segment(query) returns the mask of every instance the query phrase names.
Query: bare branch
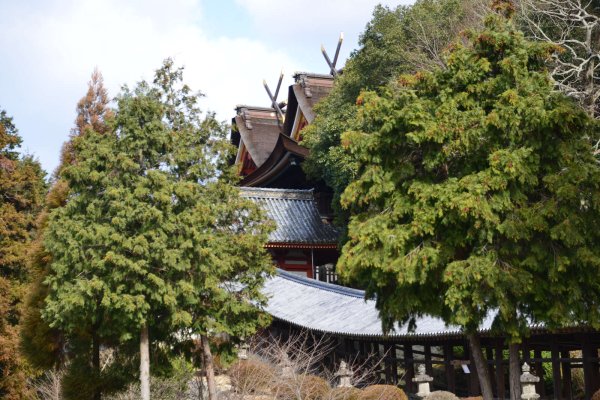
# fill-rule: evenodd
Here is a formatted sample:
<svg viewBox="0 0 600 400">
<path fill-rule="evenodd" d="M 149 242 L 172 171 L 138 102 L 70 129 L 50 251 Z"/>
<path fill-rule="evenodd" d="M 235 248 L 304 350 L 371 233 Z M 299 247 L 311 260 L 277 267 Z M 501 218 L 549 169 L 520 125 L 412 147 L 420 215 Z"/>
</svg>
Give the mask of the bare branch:
<svg viewBox="0 0 600 400">
<path fill-rule="evenodd" d="M 595 118 L 600 118 L 600 17 L 592 12 L 593 0 L 519 0 L 518 4 L 521 18 L 529 35 L 536 40 L 552 44 L 563 49 L 562 53 L 554 54 L 551 66 L 551 74 L 558 89 L 579 102 L 588 113 Z"/>
</svg>

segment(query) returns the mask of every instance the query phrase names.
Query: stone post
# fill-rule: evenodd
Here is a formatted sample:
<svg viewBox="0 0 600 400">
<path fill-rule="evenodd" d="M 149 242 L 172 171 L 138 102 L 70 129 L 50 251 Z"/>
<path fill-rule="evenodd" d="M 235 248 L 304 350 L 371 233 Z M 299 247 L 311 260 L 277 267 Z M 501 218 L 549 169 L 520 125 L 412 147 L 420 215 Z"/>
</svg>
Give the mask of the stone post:
<svg viewBox="0 0 600 400">
<path fill-rule="evenodd" d="M 248 358 L 249 345 L 245 342 L 242 342 L 239 347 L 238 354 L 238 358 L 241 360 L 247 360 Z"/>
<path fill-rule="evenodd" d="M 417 368 L 417 375 L 411 380 L 418 384 L 418 392 L 416 396 L 422 399 L 426 398 L 430 393 L 430 382 L 433 381 L 433 378 L 427 375 L 425 365 L 419 364 Z"/>
<path fill-rule="evenodd" d="M 530 373 L 530 366 L 525 362 L 522 367 L 522 374 L 520 380 L 522 388 L 521 400 L 536 400 L 540 398 L 540 395 L 536 393 L 535 384 L 540 381 L 540 378 Z"/>
<path fill-rule="evenodd" d="M 295 375 L 295 371 L 294 370 L 293 365 L 287 354 L 288 353 L 284 353 L 280 364 L 279 365 L 281 369 L 282 375 L 283 377 L 287 378 L 291 378 Z"/>
<path fill-rule="evenodd" d="M 352 383 L 352 379 L 353 373 L 348 367 L 346 362 L 342 360 L 339 367 L 338 371 L 335 373 L 335 377 L 339 379 L 337 387 L 345 387 L 343 388 L 353 387 Z"/>
</svg>

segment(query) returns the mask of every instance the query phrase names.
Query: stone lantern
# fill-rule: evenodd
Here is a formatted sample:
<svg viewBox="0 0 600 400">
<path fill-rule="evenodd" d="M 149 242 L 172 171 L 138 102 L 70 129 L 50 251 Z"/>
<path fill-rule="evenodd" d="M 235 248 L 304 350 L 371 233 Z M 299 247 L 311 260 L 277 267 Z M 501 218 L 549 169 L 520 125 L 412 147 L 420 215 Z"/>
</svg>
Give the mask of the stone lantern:
<svg viewBox="0 0 600 400">
<path fill-rule="evenodd" d="M 343 388 L 353 387 L 351 379 L 352 379 L 353 373 L 348 367 L 346 362 L 342 360 L 339 367 L 338 371 L 335 373 L 335 377 L 339 379 L 337 387 L 345 387 Z"/>
<path fill-rule="evenodd" d="M 416 395 L 417 396 L 422 399 L 426 398 L 430 393 L 430 382 L 433 381 L 433 378 L 427 375 L 425 365 L 419 364 L 417 368 L 417 375 L 411 380 L 418 384 L 418 391 Z"/>
<path fill-rule="evenodd" d="M 535 400 L 540 398 L 540 395 L 536 393 L 535 384 L 540 381 L 540 378 L 530 373 L 530 366 L 525 362 L 522 367 L 522 374 L 520 380 L 522 387 L 522 391 L 521 400 Z"/>
</svg>

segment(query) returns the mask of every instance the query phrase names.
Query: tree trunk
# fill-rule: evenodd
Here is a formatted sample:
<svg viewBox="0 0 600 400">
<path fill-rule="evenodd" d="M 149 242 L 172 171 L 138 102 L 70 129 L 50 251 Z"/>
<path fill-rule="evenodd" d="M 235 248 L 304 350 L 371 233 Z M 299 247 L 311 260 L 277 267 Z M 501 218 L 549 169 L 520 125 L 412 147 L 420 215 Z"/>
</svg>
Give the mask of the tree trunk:
<svg viewBox="0 0 600 400">
<path fill-rule="evenodd" d="M 472 357 L 475 363 L 475 368 L 478 375 L 482 396 L 484 400 L 493 400 L 493 393 L 489 371 L 487 364 L 482 351 L 480 341 L 478 335 L 475 333 L 468 333 L 467 336 Z"/>
<path fill-rule="evenodd" d="M 94 384 L 94 391 L 93 400 L 101 400 L 101 388 L 99 384 L 100 380 L 100 345 L 98 336 L 95 330 L 92 334 L 92 364 L 93 372 L 95 380 L 93 384 Z"/>
<path fill-rule="evenodd" d="M 514 343 L 509 343 L 509 374 L 510 396 L 510 400 L 520 400 L 521 396 L 520 375 L 519 344 Z"/>
<path fill-rule="evenodd" d="M 595 94 L 595 74 L 596 62 L 593 52 L 594 45 L 592 41 L 593 39 L 593 27 L 588 26 L 586 32 L 586 46 L 589 50 L 591 52 L 587 55 L 589 60 L 586 70 L 585 74 L 586 86 L 586 108 L 590 116 L 594 118 L 596 113 Z"/>
<path fill-rule="evenodd" d="M 203 354 L 204 366 L 206 374 L 208 392 L 209 400 L 216 400 L 216 386 L 215 379 L 213 358 L 211 353 L 210 346 L 207 336 L 201 334 L 201 342 Z"/>
<path fill-rule="evenodd" d="M 149 346 L 149 342 L 148 327 L 145 323 L 141 330 L 140 339 L 140 374 L 141 396 L 141 400 L 150 400 L 150 367 Z"/>
</svg>

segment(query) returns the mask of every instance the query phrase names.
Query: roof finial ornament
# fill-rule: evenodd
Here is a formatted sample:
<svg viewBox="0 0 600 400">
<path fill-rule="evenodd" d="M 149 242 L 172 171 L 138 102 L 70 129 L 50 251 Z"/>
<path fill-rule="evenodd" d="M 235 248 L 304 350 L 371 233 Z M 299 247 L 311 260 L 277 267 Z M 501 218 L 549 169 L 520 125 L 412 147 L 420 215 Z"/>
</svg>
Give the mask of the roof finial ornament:
<svg viewBox="0 0 600 400">
<path fill-rule="evenodd" d="M 325 49 L 323 45 L 321 45 L 321 51 L 330 69 L 330 74 L 334 77 L 338 75 L 338 71 L 336 68 L 336 66 L 338 59 L 341 47 L 342 44 L 344 39 L 344 35 L 341 31 L 340 35 L 334 56 L 334 57 L 332 62 L 331 60 Z"/>
<path fill-rule="evenodd" d="M 271 91 L 266 81 L 267 80 L 263 80 L 263 85 L 271 101 L 272 108 L 274 108 L 278 116 L 278 122 L 280 125 L 283 121 L 284 117 L 283 111 L 277 101 L 277 98 L 280 90 L 284 75 L 283 69 L 282 68 L 275 91 L 274 95 Z"/>
</svg>

